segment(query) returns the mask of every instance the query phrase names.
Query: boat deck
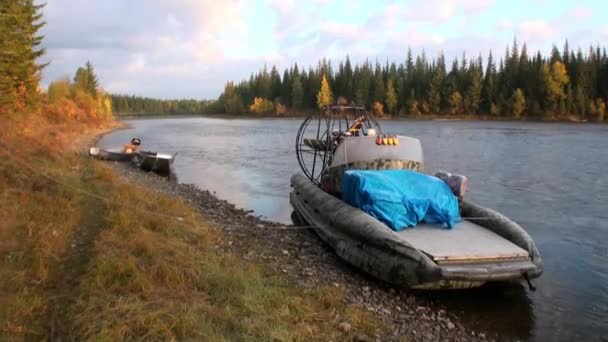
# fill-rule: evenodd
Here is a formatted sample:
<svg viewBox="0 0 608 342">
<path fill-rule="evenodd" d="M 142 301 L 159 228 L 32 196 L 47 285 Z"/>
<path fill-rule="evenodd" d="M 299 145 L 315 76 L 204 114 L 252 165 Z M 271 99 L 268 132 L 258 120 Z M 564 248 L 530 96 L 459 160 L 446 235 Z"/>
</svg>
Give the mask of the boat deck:
<svg viewBox="0 0 608 342">
<path fill-rule="evenodd" d="M 455 225 L 451 230 L 436 225 L 420 224 L 413 228 L 405 229 L 396 233 L 402 240 L 419 249 L 431 257 L 439 264 L 474 262 L 527 260 L 529 256 L 527 251 L 489 230 L 469 221 L 463 220 Z"/>
</svg>

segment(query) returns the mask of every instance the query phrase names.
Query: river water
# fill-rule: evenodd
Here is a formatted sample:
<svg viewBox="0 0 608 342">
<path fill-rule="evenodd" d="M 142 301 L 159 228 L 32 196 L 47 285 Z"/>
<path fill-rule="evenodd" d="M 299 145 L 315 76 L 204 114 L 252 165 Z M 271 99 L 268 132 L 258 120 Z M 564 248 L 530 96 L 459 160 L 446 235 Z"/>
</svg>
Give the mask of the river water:
<svg viewBox="0 0 608 342">
<path fill-rule="evenodd" d="M 418 294 L 460 313 L 467 325 L 512 339 L 543 341 L 556 340 L 608 340 L 608 125 L 506 122 L 430 121 L 383 121 L 384 132 L 415 137 L 421 140 L 424 151 L 426 171 L 444 170 L 466 175 L 469 179 L 469 199 L 484 206 L 496 209 L 521 224 L 535 240 L 543 258 L 545 274 L 534 282 L 538 290 L 533 292 L 521 285 L 492 285 L 473 290 Z M 299 168 L 294 152 L 295 138 L 301 119 L 219 119 L 198 117 L 127 120 L 133 128 L 118 131 L 103 138 L 100 144 L 107 147 L 120 146 L 134 136 L 142 138 L 144 149 L 179 154 L 175 163 L 177 179 L 217 193 L 220 197 L 272 220 L 290 223 L 289 179 Z"/>
</svg>

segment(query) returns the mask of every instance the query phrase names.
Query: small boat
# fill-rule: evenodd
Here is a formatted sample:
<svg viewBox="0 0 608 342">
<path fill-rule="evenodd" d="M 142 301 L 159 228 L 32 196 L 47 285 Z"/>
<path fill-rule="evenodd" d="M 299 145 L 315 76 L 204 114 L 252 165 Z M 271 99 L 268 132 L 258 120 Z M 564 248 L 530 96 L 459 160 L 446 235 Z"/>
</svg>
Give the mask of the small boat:
<svg viewBox="0 0 608 342">
<path fill-rule="evenodd" d="M 146 171 L 153 172 L 163 175 L 170 175 L 172 171 L 172 166 L 176 157 L 177 153 L 173 155 L 159 153 L 155 152 L 143 151 L 139 151 L 135 153 L 136 155 L 136 162 L 140 168 Z"/>
<path fill-rule="evenodd" d="M 340 196 L 342 179 L 346 170 L 375 170 L 398 169 L 422 172 L 423 168 L 422 148 L 418 139 L 396 135 L 399 144 L 387 146 L 376 144 L 376 132 L 381 133 L 381 129 L 373 117 L 366 117 L 367 132 L 341 137 L 341 133 L 313 132 L 312 137 L 306 138 L 306 127 L 349 127 L 349 115 L 344 113 L 344 108 L 328 108 L 318 119 L 331 121 L 310 125 L 313 116 L 306 119 L 298 133 L 296 141 L 296 150 L 304 175 L 294 174 L 291 179 L 290 201 L 294 210 L 292 217 L 295 224 L 311 226 L 324 242 L 329 244 L 342 259 L 376 278 L 398 286 L 417 289 L 449 289 L 478 287 L 487 282 L 526 280 L 532 289 L 530 280 L 543 274 L 542 260 L 533 240 L 521 226 L 497 212 L 464 200 L 460 202 L 459 209 L 462 219 L 451 229 L 421 222 L 414 227 L 396 231 L 367 213 L 344 202 Z M 312 138 L 326 142 L 311 144 Z M 339 125 L 335 120 L 347 121 Z"/>
<path fill-rule="evenodd" d="M 133 153 L 127 153 L 118 148 L 114 149 L 104 149 L 97 147 L 91 147 L 89 150 L 89 155 L 95 158 L 104 160 L 117 161 L 132 161 L 136 154 Z"/>
</svg>

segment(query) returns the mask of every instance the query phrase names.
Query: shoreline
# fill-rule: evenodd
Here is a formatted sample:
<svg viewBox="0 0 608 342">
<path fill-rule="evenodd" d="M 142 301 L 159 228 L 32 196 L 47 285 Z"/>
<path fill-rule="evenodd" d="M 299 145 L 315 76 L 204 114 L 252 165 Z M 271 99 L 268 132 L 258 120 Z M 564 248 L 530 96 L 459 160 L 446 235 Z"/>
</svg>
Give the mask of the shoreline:
<svg viewBox="0 0 608 342">
<path fill-rule="evenodd" d="M 573 124 L 599 125 L 608 124 L 608 121 L 601 122 L 592 120 L 583 120 L 571 118 L 554 119 L 532 118 L 524 118 L 520 119 L 493 117 L 487 116 L 471 116 L 465 115 L 448 117 L 439 115 L 405 116 L 399 116 L 383 115 L 385 116 L 375 118 L 380 121 L 406 121 L 455 122 L 459 121 L 466 122 L 520 122 L 524 123 Z M 292 120 L 300 120 L 305 118 L 310 114 L 300 114 L 280 116 L 270 115 L 234 114 L 202 114 L 124 114 L 122 115 L 118 114 L 114 117 L 120 121 L 124 120 L 161 119 L 200 118 L 235 120 L 254 120 L 258 119 L 265 120 L 277 120 L 281 119 Z M 309 113 L 317 113 L 312 111 Z"/>
<path fill-rule="evenodd" d="M 444 307 L 410 291 L 398 288 L 369 277 L 345 262 L 310 229 L 301 228 L 270 221 L 251 215 L 253 211 L 239 208 L 209 192 L 190 184 L 181 184 L 141 170 L 128 164 L 113 163 L 113 168 L 122 179 L 175 198 L 181 198 L 200 213 L 204 219 L 219 230 L 223 235 L 219 244 L 215 246 L 218 253 L 231 253 L 239 257 L 244 263 L 259 263 L 267 265 L 286 277 L 291 283 L 303 288 L 316 288 L 326 286 L 339 288 L 344 291 L 347 304 L 358 306 L 368 311 L 389 325 L 390 329 L 390 336 L 376 336 L 376 340 L 399 340 L 403 338 L 416 341 L 437 340 L 485 340 L 497 338 L 488 333 L 474 331 L 465 325 L 456 313 L 446 311 Z"/>
</svg>

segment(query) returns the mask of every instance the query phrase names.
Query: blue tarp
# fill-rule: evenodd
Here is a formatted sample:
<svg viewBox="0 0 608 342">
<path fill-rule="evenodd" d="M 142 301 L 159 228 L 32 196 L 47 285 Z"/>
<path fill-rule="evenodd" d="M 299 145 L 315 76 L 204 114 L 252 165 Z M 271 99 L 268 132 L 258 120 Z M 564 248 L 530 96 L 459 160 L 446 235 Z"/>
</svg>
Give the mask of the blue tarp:
<svg viewBox="0 0 608 342">
<path fill-rule="evenodd" d="M 423 221 L 432 224 L 442 224 L 451 229 L 460 218 L 458 201 L 447 184 L 438 178 L 415 172 L 404 170 L 351 170 L 345 172 L 342 184 L 342 199 L 347 203 L 364 211 L 387 225 L 396 232 L 409 227 L 413 227 L 418 223 Z"/>
</svg>

